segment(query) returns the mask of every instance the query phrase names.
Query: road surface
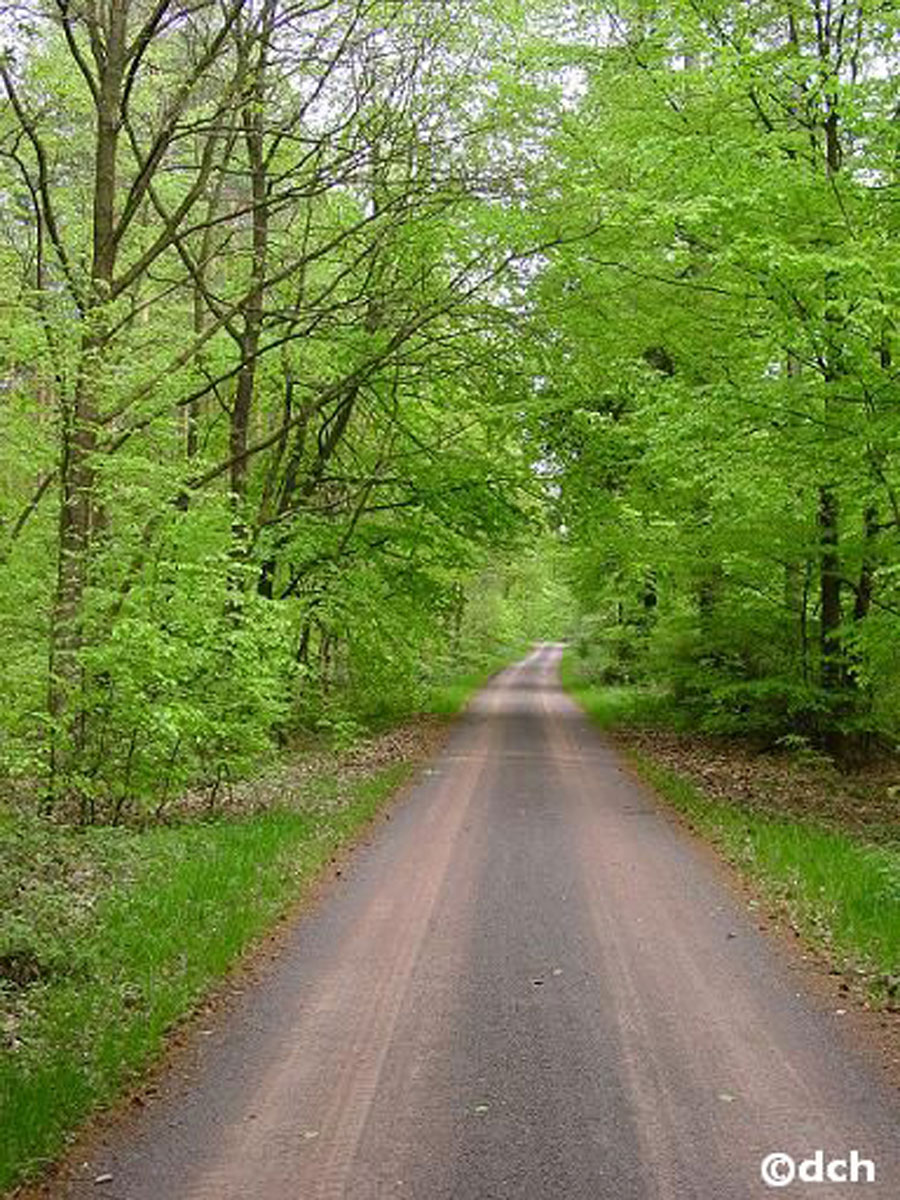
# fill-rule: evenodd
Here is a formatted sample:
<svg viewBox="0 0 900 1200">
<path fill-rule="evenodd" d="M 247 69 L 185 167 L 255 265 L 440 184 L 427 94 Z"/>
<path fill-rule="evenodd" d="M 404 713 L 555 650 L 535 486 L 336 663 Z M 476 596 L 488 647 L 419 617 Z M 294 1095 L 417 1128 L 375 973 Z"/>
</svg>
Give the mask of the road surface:
<svg viewBox="0 0 900 1200">
<path fill-rule="evenodd" d="M 60 1194 L 78 1200 L 375 1200 L 734 1200 L 773 1194 L 761 1181 L 760 1162 L 777 1151 L 805 1161 L 817 1151 L 838 1165 L 855 1150 L 876 1167 L 875 1183 L 794 1183 L 780 1195 L 900 1198 L 898 1098 L 843 1043 L 840 1017 L 804 995 L 789 961 L 766 941 L 713 862 L 629 775 L 557 685 L 558 648 L 546 645 L 493 680 L 457 725 L 444 752 L 292 932 L 275 965 L 221 1017 L 182 1071 L 172 1071 L 151 1103 L 111 1129 Z"/>
</svg>

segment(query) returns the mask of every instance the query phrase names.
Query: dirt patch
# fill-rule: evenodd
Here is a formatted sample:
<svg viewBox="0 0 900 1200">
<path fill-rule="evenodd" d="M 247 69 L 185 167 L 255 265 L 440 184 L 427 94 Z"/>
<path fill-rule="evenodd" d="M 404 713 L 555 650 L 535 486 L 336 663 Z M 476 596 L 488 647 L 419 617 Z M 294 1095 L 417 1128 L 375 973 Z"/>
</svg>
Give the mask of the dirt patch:
<svg viewBox="0 0 900 1200">
<path fill-rule="evenodd" d="M 0 955 L 0 984 L 6 984 L 15 989 L 23 989 L 40 980 L 50 973 L 44 965 L 34 953 L 29 950 L 11 950 Z"/>
<path fill-rule="evenodd" d="M 224 778 L 215 789 L 211 787 L 192 789 L 166 807 L 164 819 L 169 822 L 191 820 L 214 814 L 238 817 L 286 805 L 297 807 L 338 806 L 344 802 L 349 783 L 401 762 L 419 763 L 432 757 L 445 739 L 448 723 L 446 719 L 420 715 L 392 728 L 359 740 L 347 749 L 338 750 L 315 743 L 299 746 L 276 765 L 250 779 L 233 782 Z"/>
<path fill-rule="evenodd" d="M 711 797 L 742 805 L 752 811 L 794 819 L 808 819 L 865 836 L 869 841 L 900 843 L 900 759 L 885 758 L 850 773 L 839 772 L 825 757 L 812 754 L 784 752 L 759 752 L 744 744 L 708 737 L 647 729 L 615 731 L 613 738 L 620 746 L 648 754 L 660 764 L 688 778 Z"/>
</svg>

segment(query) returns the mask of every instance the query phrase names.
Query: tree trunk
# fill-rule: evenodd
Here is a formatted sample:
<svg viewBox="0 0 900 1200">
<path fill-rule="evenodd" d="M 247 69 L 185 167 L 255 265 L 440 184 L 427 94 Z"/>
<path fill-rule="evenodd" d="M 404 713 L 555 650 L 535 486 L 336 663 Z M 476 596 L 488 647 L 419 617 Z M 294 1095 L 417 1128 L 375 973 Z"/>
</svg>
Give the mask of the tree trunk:
<svg viewBox="0 0 900 1200">
<path fill-rule="evenodd" d="M 242 364 L 238 375 L 231 421 L 230 440 L 231 467 L 230 484 L 235 505 L 239 507 L 246 497 L 248 434 L 257 374 L 257 358 L 262 330 L 264 289 L 269 233 L 268 204 L 268 184 L 264 145 L 264 110 L 267 41 L 269 34 L 268 20 L 263 20 L 259 56 L 254 76 L 252 91 L 242 113 L 242 121 L 250 173 L 252 218 L 251 282 L 243 309 L 243 330 L 240 349 Z"/>
<path fill-rule="evenodd" d="M 839 503 L 836 491 L 831 485 L 822 485 L 819 490 L 819 508 L 818 512 L 820 551 L 820 609 L 821 685 L 828 691 L 838 691 L 843 685 L 844 679 L 840 628 L 842 619 L 839 544 Z"/>
<path fill-rule="evenodd" d="M 874 505 L 868 505 L 864 514 L 864 537 L 863 556 L 856 591 L 856 598 L 854 608 L 854 620 L 858 622 L 864 620 L 868 615 L 871 608 L 874 588 L 875 554 L 875 543 L 878 531 L 878 512 Z"/>
<path fill-rule="evenodd" d="M 86 299 L 74 397 L 64 408 L 60 462 L 60 508 L 58 530 L 58 570 L 50 639 L 48 707 L 53 723 L 50 755 L 50 792 L 53 797 L 63 776 L 69 774 L 84 747 L 84 714 L 77 697 L 81 686 L 80 652 L 84 641 L 83 603 L 88 574 L 92 531 L 96 524 L 95 465 L 99 404 L 107 339 L 105 307 L 109 301 L 116 260 L 115 210 L 121 95 L 127 52 L 126 32 L 127 0 L 112 0 L 106 14 L 105 53 L 100 64 L 95 126 L 91 287 Z"/>
</svg>

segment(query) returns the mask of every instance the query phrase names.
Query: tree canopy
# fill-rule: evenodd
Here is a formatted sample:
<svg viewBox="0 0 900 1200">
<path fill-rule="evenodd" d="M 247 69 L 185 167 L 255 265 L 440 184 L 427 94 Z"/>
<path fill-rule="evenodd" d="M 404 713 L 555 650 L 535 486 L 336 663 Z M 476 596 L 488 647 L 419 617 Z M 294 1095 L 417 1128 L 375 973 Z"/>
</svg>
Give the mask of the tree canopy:
<svg viewBox="0 0 900 1200">
<path fill-rule="evenodd" d="M 557 51 L 578 72 L 582 95 L 554 138 L 555 190 L 560 202 L 596 217 L 597 229 L 559 252 L 537 284 L 551 358 L 543 390 L 555 398 L 536 431 L 559 470 L 561 519 L 568 530 L 576 589 L 589 620 L 584 633 L 610 679 L 654 678 L 671 684 L 684 715 L 715 731 L 818 738 L 839 754 L 896 731 L 897 367 L 897 153 L 898 149 L 897 16 L 884 6 L 812 0 L 801 3 L 584 6 L 581 35 Z"/>
<path fill-rule="evenodd" d="M 897 733 L 898 624 L 897 199 L 898 174 L 897 14 L 876 0 L 812 0 L 503 4 L 382 0 L 44 0 L 10 12 L 0 64 L 0 425 L 0 608 L 5 684 L 0 734 L 1 769 L 40 781 L 46 802 L 75 798 L 87 815 L 116 809 L 125 795 L 145 804 L 203 774 L 240 770 L 299 722 L 411 707 L 431 677 L 474 651 L 571 626 L 570 588 L 581 647 L 608 679 L 650 680 L 671 690 L 687 718 L 719 731 L 816 738 L 838 753 Z"/>
</svg>

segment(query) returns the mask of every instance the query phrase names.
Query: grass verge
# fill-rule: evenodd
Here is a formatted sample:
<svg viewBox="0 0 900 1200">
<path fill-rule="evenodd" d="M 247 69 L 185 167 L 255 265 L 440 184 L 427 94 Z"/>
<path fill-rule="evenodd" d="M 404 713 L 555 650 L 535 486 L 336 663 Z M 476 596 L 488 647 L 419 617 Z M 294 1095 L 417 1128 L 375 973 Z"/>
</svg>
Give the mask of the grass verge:
<svg viewBox="0 0 900 1200">
<path fill-rule="evenodd" d="M 649 688 L 634 686 L 597 685 L 583 676 L 574 651 L 570 648 L 564 652 L 560 668 L 560 675 L 563 686 L 596 723 L 603 729 L 652 725 L 658 722 L 667 723 L 672 714 L 670 698 Z"/>
<path fill-rule="evenodd" d="M 900 1004 L 900 849 L 895 845 L 873 845 L 855 835 L 808 821 L 781 818 L 709 795 L 676 771 L 654 761 L 649 754 L 626 748 L 626 753 L 642 777 L 753 882 L 770 903 L 787 914 L 797 931 L 812 943 L 825 950 L 835 967 L 864 978 L 873 1001 L 894 1007 Z M 622 727 L 653 712 L 645 694 L 627 695 L 629 689 L 597 687 L 578 680 L 570 662 L 563 669 L 563 683 L 588 714 L 604 729 Z"/>
<path fill-rule="evenodd" d="M 495 673 L 521 658 L 528 652 L 529 647 L 525 644 L 510 649 L 478 668 L 462 674 L 456 675 L 445 681 L 434 685 L 431 689 L 423 709 L 426 714 L 438 716 L 453 716 L 460 712 L 476 692 L 480 690 Z"/>
<path fill-rule="evenodd" d="M 411 774 L 413 764 L 401 762 L 349 783 L 340 804 L 323 801 L 304 809 L 278 808 L 246 818 L 155 828 L 62 830 L 0 812 L 0 899 L 5 902 L 0 1009 L 4 1047 L 0 1060 L 0 1191 L 36 1173 L 62 1153 L 71 1133 L 92 1111 L 111 1101 L 161 1050 L 166 1032 L 198 1003 L 246 949 L 299 897 L 339 846 L 375 815 L 382 803 Z"/>
</svg>

